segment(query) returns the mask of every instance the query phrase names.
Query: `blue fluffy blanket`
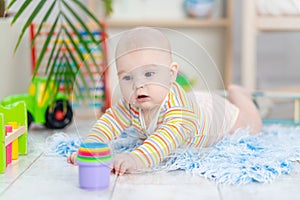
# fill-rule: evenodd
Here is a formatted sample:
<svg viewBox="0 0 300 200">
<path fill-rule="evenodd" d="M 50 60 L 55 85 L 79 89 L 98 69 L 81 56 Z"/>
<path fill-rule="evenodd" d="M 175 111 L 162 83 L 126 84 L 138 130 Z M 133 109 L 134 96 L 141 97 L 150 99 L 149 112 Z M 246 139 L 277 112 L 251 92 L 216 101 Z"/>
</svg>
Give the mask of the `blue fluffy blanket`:
<svg viewBox="0 0 300 200">
<path fill-rule="evenodd" d="M 294 168 L 297 161 L 300 162 L 300 127 L 289 127 L 276 125 L 265 126 L 261 134 L 254 136 L 247 135 L 247 130 L 240 130 L 231 136 L 227 136 L 213 147 L 200 150 L 188 149 L 179 149 L 171 155 L 162 163 L 152 170 L 162 170 L 166 171 L 181 170 L 202 176 L 219 183 L 232 184 L 244 184 L 252 182 L 258 182 L 263 183 L 272 181 L 277 177 L 283 174 L 289 174 Z M 69 138 L 65 133 L 57 133 L 47 139 L 47 145 L 51 151 L 61 155 L 66 156 L 77 149 L 80 143 L 80 139 Z M 138 146 L 142 143 L 136 136 L 131 128 L 122 133 L 118 140 L 112 143 L 114 153 L 126 152 L 130 151 Z"/>
</svg>

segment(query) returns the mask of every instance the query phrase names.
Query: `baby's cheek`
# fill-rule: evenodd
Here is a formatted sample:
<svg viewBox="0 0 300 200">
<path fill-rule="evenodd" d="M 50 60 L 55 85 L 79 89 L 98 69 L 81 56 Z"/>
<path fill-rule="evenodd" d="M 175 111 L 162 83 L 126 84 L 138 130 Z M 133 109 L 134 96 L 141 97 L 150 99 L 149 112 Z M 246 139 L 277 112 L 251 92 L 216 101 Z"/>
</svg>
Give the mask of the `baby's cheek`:
<svg viewBox="0 0 300 200">
<path fill-rule="evenodd" d="M 167 87 L 159 87 L 161 86 L 154 88 L 154 92 L 155 90 L 154 95 L 155 95 L 156 103 L 158 103 L 158 104 L 162 103 L 162 102 L 168 94 L 169 92 L 169 88 Z"/>
<path fill-rule="evenodd" d="M 121 93 L 123 97 L 127 102 L 132 103 L 133 103 L 134 98 L 133 91 L 127 88 L 122 88 L 121 86 Z"/>
</svg>

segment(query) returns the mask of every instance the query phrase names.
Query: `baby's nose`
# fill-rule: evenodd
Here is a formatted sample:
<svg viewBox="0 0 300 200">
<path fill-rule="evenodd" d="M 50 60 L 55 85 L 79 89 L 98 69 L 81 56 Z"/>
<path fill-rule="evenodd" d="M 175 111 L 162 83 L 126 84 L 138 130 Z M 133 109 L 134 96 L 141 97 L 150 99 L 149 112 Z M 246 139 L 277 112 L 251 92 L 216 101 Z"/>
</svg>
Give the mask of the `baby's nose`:
<svg viewBox="0 0 300 200">
<path fill-rule="evenodd" d="M 133 87 L 134 85 L 134 89 L 143 88 L 145 84 L 145 81 L 142 79 L 138 79 L 134 82 Z"/>
</svg>

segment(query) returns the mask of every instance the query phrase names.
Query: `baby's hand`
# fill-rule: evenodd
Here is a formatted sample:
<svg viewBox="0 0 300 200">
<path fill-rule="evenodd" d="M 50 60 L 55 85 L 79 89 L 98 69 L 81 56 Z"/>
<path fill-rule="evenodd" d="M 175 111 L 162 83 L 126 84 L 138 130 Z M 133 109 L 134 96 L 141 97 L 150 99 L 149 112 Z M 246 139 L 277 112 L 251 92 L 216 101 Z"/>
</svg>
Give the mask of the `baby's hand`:
<svg viewBox="0 0 300 200">
<path fill-rule="evenodd" d="M 130 173 L 134 171 L 134 170 L 138 170 L 144 168 L 142 161 L 137 158 L 133 155 L 129 154 L 118 154 L 114 156 L 114 160 L 111 169 L 114 173 L 118 175 L 122 175 L 125 173 Z"/>
<path fill-rule="evenodd" d="M 75 161 L 77 156 L 77 152 L 73 152 L 69 157 L 68 155 L 67 162 L 74 165 L 77 165 Z"/>
</svg>

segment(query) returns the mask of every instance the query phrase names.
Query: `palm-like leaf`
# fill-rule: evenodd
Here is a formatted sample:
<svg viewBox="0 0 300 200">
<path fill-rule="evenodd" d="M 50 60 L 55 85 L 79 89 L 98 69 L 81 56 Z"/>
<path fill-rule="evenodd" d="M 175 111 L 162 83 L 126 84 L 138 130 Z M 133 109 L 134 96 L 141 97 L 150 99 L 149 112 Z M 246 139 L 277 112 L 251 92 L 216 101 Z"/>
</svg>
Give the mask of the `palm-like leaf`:
<svg viewBox="0 0 300 200">
<path fill-rule="evenodd" d="M 86 52 L 99 73 L 100 71 L 100 67 L 97 63 L 92 50 L 88 45 L 79 30 L 85 32 L 89 40 L 93 42 L 93 44 L 101 49 L 101 40 L 97 40 L 94 36 L 92 32 L 79 15 L 74 11 L 72 7 L 75 6 L 91 19 L 103 34 L 104 28 L 97 18 L 78 0 L 67 1 L 65 0 L 53 0 L 44 12 L 44 9 L 49 1 L 41 0 L 35 7 L 25 23 L 19 36 L 15 49 L 15 52 L 17 50 L 26 30 L 38 15 L 42 15 L 41 11 L 43 10 L 43 15 L 42 20 L 39 24 L 31 45 L 33 46 L 38 36 L 46 23 L 51 25 L 47 36 L 44 41 L 38 56 L 33 77 L 37 76 L 39 70 L 44 60 L 49 59 L 46 63 L 44 75 L 47 76 L 47 80 L 46 87 L 48 87 L 52 79 L 59 85 L 63 85 L 67 94 L 70 94 L 73 90 L 74 85 L 79 85 L 76 81 L 77 74 L 84 87 L 88 97 L 91 97 L 86 79 L 87 78 L 95 83 L 94 77 L 86 60 Z M 11 23 L 12 25 L 27 12 L 31 6 L 32 0 L 25 0 L 16 14 Z M 111 0 L 103 0 L 106 13 L 111 13 Z M 83 98 L 83 95 L 81 90 L 77 89 L 75 96 Z M 53 87 L 53 93 L 52 97 L 54 98 L 59 90 L 58 87 Z M 80 68 L 82 65 L 89 76 L 84 76 L 81 72 Z M 18 1 L 12 0 L 6 9 L 9 9 Z M 55 7 L 59 8 L 59 12 L 52 12 Z M 57 33 L 53 44 L 53 36 Z M 50 54 L 47 58 L 47 51 L 49 52 L 50 48 Z M 71 31 L 75 35 L 70 35 Z M 75 41 L 74 37 L 79 40 Z M 50 21 L 50 19 L 54 19 L 54 21 Z M 65 48 L 65 52 L 61 50 Z M 77 56 L 73 56 L 74 52 Z"/>
<path fill-rule="evenodd" d="M 18 39 L 17 44 L 15 48 L 15 52 L 16 51 L 25 32 L 34 19 L 37 15 L 40 10 L 42 9 L 46 2 L 47 1 L 40 1 L 39 3 L 34 10 L 28 19 L 23 27 L 20 35 Z M 24 11 L 29 5 L 32 1 L 30 0 L 26 0 L 22 6 L 16 14 L 11 23 L 12 24 L 14 24 L 17 19 L 21 16 Z"/>
<path fill-rule="evenodd" d="M 48 20 L 49 17 L 52 12 L 56 2 L 54 0 L 53 2 L 44 16 L 40 25 L 37 31 L 36 32 L 34 37 L 32 41 L 31 48 L 32 48 L 34 44 L 37 37 L 41 31 L 44 23 Z"/>
</svg>

